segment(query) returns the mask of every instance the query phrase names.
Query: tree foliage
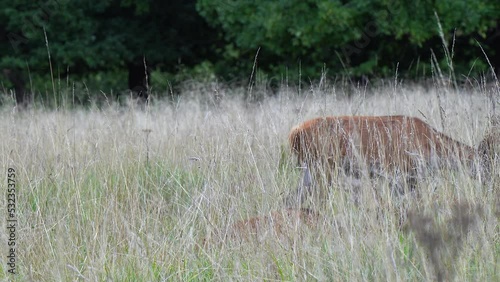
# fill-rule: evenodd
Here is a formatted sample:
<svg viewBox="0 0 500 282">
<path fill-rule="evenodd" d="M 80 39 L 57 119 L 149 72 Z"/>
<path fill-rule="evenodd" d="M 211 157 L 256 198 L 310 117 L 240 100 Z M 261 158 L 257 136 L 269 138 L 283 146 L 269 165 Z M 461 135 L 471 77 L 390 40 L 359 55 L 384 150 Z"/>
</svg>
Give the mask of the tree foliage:
<svg viewBox="0 0 500 282">
<path fill-rule="evenodd" d="M 177 77 L 189 77 L 190 69 L 193 73 L 214 71 L 219 76 L 238 79 L 247 78 L 254 66 L 254 57 L 258 54 L 256 62 L 259 70 L 270 75 L 281 76 L 300 72 L 314 79 L 326 68 L 329 75 L 368 76 L 384 77 L 393 76 L 397 65 L 400 73 L 428 75 L 431 53 L 435 54 L 436 62 L 446 67 L 452 59 L 457 73 L 481 72 L 487 67 L 479 43 L 483 47 L 495 66 L 500 66 L 500 2 L 496 0 L 426 0 L 408 1 L 386 0 L 229 0 L 225 1 L 203 0 L 176 0 L 170 1 L 136 0 L 84 1 L 56 0 L 35 1 L 12 0 L 0 2 L 0 75 L 4 86 L 22 89 L 29 71 L 30 77 L 48 77 L 52 65 L 53 76 L 65 78 L 69 73 L 75 80 L 91 75 L 99 83 L 110 80 L 110 73 L 128 74 L 141 81 L 146 70 L 140 68 L 145 58 L 149 67 L 163 72 L 180 73 Z"/>
<path fill-rule="evenodd" d="M 32 75 L 48 74 L 49 68 L 48 52 L 55 76 L 64 76 L 69 73 L 76 78 L 98 72 L 106 72 L 129 68 L 130 64 L 143 64 L 144 57 L 150 65 L 166 71 L 175 71 L 180 64 L 189 66 L 198 64 L 210 55 L 209 45 L 211 32 L 205 22 L 195 11 L 195 0 L 156 1 L 150 0 L 75 1 L 63 0 L 31 1 L 19 0 L 0 2 L 0 34 L 5 39 L 0 42 L 0 69 L 16 69 L 25 71 L 29 68 Z"/>
<path fill-rule="evenodd" d="M 443 47 L 439 29 L 440 23 L 446 41 L 451 42 L 454 35 L 460 50 L 456 50 L 461 56 L 454 59 L 465 67 L 469 61 L 477 58 L 482 52 L 475 41 L 484 42 L 488 36 L 488 32 L 497 27 L 500 8 L 500 2 L 493 0 L 459 0 L 431 1 L 361 0 L 345 1 L 307 0 L 269 1 L 265 0 L 249 1 L 244 0 L 224 1 L 199 0 L 197 7 L 200 13 L 213 26 L 224 31 L 224 39 L 227 43 L 222 53 L 228 58 L 241 59 L 261 47 L 259 65 L 269 69 L 281 65 L 296 65 L 299 60 L 303 69 L 307 71 L 307 66 L 312 67 L 309 73 L 317 73 L 325 65 L 334 72 L 345 71 L 352 75 L 391 75 L 397 62 L 408 69 L 415 60 L 429 61 L 431 49 L 442 56 Z M 485 46 L 489 54 L 493 55 L 494 50 Z"/>
</svg>

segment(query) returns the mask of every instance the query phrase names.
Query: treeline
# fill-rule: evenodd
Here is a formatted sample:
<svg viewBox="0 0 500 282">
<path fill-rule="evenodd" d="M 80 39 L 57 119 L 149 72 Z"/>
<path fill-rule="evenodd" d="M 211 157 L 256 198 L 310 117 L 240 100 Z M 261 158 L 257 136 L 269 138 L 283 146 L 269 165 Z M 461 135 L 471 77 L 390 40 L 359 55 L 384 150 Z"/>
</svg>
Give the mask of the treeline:
<svg viewBox="0 0 500 282">
<path fill-rule="evenodd" d="M 176 84 L 188 79 L 207 80 L 216 78 L 226 81 L 248 83 L 251 72 L 270 81 L 316 80 L 323 74 L 353 78 L 379 78 L 399 76 L 410 79 L 430 77 L 438 71 L 456 81 L 484 74 L 490 70 L 489 61 L 494 68 L 500 67 L 500 2 L 496 0 L 435 0 L 412 1 L 384 0 L 252 0 L 178 0 L 164 1 L 142 0 L 86 1 L 52 0 L 40 1 L 12 0 L 0 2 L 0 67 L 3 92 L 15 91 L 18 103 L 26 103 L 35 94 L 41 99 L 67 92 L 60 89 L 72 89 L 73 94 L 81 102 L 95 90 L 114 95 L 129 89 L 141 97 L 146 97 L 151 89 L 167 93 L 174 93 Z"/>
</svg>

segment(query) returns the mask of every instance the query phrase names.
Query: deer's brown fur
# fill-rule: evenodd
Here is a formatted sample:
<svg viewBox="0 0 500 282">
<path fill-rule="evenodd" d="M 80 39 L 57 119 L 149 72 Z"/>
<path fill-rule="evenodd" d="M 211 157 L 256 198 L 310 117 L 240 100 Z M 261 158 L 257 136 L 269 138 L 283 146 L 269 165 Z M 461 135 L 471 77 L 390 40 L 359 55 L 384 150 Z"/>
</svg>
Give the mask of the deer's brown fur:
<svg viewBox="0 0 500 282">
<path fill-rule="evenodd" d="M 309 209 L 293 209 L 289 208 L 282 210 L 272 212 L 265 216 L 257 216 L 236 222 L 223 232 L 219 231 L 203 239 L 201 245 L 205 248 L 209 246 L 213 246 L 224 242 L 226 243 L 259 242 L 269 238 L 274 238 L 283 243 L 293 240 L 293 236 L 300 236 L 300 230 L 305 227 L 311 229 L 318 228 L 321 222 L 319 214 Z"/>
<path fill-rule="evenodd" d="M 393 172 L 397 170 L 410 175 L 413 180 L 419 168 L 434 168 L 445 165 L 457 166 L 461 163 L 468 167 L 472 167 L 479 150 L 457 141 L 438 131 L 418 118 L 405 116 L 328 116 L 309 120 L 293 128 L 289 135 L 289 142 L 293 153 L 297 155 L 300 166 L 305 163 L 310 170 L 321 170 L 330 182 L 333 169 L 341 167 L 353 173 L 360 172 L 365 168 L 369 173 L 380 172 Z"/>
</svg>

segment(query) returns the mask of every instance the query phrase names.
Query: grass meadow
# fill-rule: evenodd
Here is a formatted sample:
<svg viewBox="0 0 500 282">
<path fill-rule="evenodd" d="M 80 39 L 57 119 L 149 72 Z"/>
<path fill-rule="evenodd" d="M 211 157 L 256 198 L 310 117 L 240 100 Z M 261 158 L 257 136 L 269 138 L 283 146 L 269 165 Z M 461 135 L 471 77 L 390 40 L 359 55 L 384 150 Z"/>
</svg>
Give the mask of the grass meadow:
<svg viewBox="0 0 500 282">
<path fill-rule="evenodd" d="M 438 171 L 419 182 L 420 199 L 410 195 L 394 196 L 388 182 L 381 179 L 361 179 L 361 189 L 357 205 L 353 200 L 349 182 L 333 184 L 322 204 L 307 203 L 317 219 L 312 223 L 298 222 L 285 211 L 284 199 L 297 188 L 303 173 L 289 149 L 287 135 L 293 126 L 309 118 L 327 115 L 406 115 L 418 117 L 456 140 L 476 147 L 489 128 L 488 116 L 499 97 L 499 89 L 480 86 L 454 89 L 438 86 L 388 84 L 370 88 L 315 85 L 300 91 L 295 87 L 282 86 L 275 95 L 250 103 L 243 102 L 243 89 L 221 87 L 215 92 L 211 85 L 192 85 L 175 101 L 156 101 L 149 106 L 133 105 L 50 110 L 38 107 L 20 111 L 5 105 L 0 111 L 2 182 L 3 192 L 7 189 L 7 169 L 16 169 L 16 214 L 18 221 L 16 233 L 16 276 L 7 272 L 8 235 L 6 231 L 7 203 L 0 205 L 2 228 L 0 235 L 0 279 L 19 281 L 381 281 L 500 281 L 500 218 L 499 165 L 494 166 L 493 181 L 485 186 L 462 169 Z M 257 234 L 243 234 L 250 230 L 237 227 L 254 216 L 271 225 L 280 220 L 282 229 L 261 227 Z M 251 91 L 257 97 L 264 96 L 264 90 L 257 87 Z M 399 222 L 402 212 L 408 215 L 404 223 Z"/>
</svg>

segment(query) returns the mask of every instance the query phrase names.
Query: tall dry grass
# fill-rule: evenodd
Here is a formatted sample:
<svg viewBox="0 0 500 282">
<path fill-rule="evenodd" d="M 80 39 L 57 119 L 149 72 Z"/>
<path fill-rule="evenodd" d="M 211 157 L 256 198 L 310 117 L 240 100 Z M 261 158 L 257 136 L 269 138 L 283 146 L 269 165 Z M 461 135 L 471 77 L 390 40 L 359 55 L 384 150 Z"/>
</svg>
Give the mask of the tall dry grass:
<svg viewBox="0 0 500 282">
<path fill-rule="evenodd" d="M 0 144 L 3 171 L 12 166 L 17 169 L 18 261 L 18 275 L 7 275 L 5 256 L 1 256 L 0 276 L 3 280 L 34 281 L 108 280 L 113 281 L 232 280 L 412 281 L 435 280 L 478 281 L 500 281 L 499 201 L 498 180 L 487 187 L 463 171 L 440 171 L 420 183 L 421 198 L 417 201 L 410 196 L 394 197 L 386 181 L 362 179 L 358 199 L 354 202 L 349 184 L 332 186 L 327 196 L 326 205 L 316 206 L 320 225 L 297 224 L 286 240 L 271 227 L 273 218 L 286 218 L 283 201 L 296 188 L 302 173 L 289 151 L 287 137 L 290 128 L 303 120 L 322 115 L 380 115 L 401 114 L 419 117 L 437 129 L 464 143 L 475 146 L 486 133 L 491 102 L 486 89 L 479 88 L 455 90 L 398 85 L 376 87 L 372 89 L 352 88 L 347 96 L 345 90 L 326 85 L 312 87 L 299 96 L 292 87 L 282 87 L 276 96 L 248 105 L 243 103 L 237 89 L 218 89 L 215 100 L 210 86 L 194 85 L 175 102 L 159 102 L 147 108 L 109 106 L 103 109 L 77 110 L 56 110 L 32 109 L 20 112 L 7 107 L 1 110 L 0 128 L 3 135 Z M 234 234 L 235 228 L 253 216 L 270 225 L 258 230 L 266 234 L 253 239 L 235 240 L 219 234 Z M 398 218 L 402 210 L 411 212 L 407 223 L 402 229 Z M 202 246 L 203 238 L 219 236 L 217 243 Z M 6 233 L 0 232 L 1 250 L 6 250 Z M 0 214 L 5 218 L 5 205 L 1 205 Z"/>
</svg>

